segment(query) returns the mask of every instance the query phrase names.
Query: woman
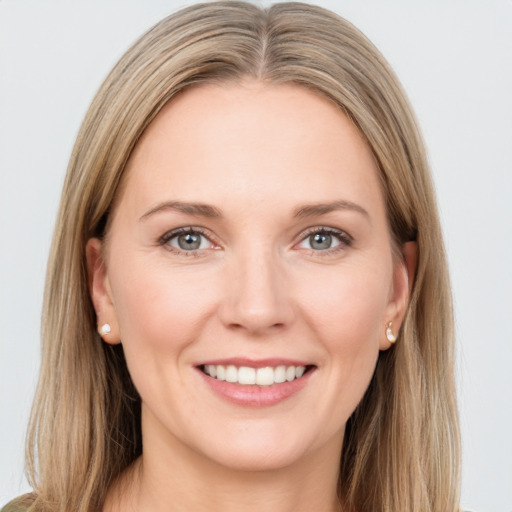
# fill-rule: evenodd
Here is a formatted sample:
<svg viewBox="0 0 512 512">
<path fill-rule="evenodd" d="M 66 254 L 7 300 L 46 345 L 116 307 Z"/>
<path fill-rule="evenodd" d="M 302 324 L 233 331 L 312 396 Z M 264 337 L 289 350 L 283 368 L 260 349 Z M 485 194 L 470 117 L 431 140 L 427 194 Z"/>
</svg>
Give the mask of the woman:
<svg viewBox="0 0 512 512">
<path fill-rule="evenodd" d="M 459 473 L 458 428 L 454 388 L 451 298 L 436 205 L 421 139 L 403 91 L 381 55 L 353 26 L 328 11 L 299 3 L 277 4 L 265 10 L 245 3 L 223 2 L 190 7 L 160 22 L 129 50 L 112 71 L 92 103 L 77 140 L 68 171 L 49 265 L 44 314 L 42 371 L 29 434 L 28 467 L 34 491 L 5 510 L 231 510 L 458 511 Z"/>
</svg>

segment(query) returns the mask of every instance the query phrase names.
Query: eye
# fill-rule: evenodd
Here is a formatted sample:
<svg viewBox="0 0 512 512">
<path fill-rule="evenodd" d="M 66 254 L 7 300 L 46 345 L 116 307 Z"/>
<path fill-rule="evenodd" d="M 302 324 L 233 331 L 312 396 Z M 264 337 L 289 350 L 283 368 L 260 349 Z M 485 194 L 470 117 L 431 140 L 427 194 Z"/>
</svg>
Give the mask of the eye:
<svg viewBox="0 0 512 512">
<path fill-rule="evenodd" d="M 164 235 L 160 240 L 160 245 L 165 245 L 178 252 L 193 252 L 206 249 L 212 249 L 216 245 L 212 243 L 206 235 L 196 228 L 180 228 L 180 229 L 172 231 Z"/>
<path fill-rule="evenodd" d="M 352 238 L 345 232 L 331 228 L 313 228 L 304 234 L 302 240 L 297 247 L 320 252 L 335 252 L 336 250 L 340 250 L 348 246 L 352 243 Z"/>
<path fill-rule="evenodd" d="M 317 250 L 325 250 L 337 246 L 341 242 L 331 235 L 331 234 L 323 232 L 319 232 L 311 235 L 306 239 L 312 249 Z"/>
</svg>

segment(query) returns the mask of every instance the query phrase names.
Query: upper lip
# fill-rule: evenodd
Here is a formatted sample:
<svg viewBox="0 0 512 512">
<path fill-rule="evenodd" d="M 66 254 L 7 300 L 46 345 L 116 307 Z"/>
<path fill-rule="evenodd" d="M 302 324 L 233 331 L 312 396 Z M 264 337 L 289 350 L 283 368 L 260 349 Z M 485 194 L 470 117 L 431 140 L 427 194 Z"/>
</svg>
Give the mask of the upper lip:
<svg viewBox="0 0 512 512">
<path fill-rule="evenodd" d="M 313 366 L 311 362 L 307 361 L 284 358 L 276 358 L 254 359 L 238 357 L 234 358 L 213 359 L 202 361 L 195 365 L 199 367 L 206 365 L 215 365 L 243 367 L 258 368 L 284 366 Z"/>
</svg>

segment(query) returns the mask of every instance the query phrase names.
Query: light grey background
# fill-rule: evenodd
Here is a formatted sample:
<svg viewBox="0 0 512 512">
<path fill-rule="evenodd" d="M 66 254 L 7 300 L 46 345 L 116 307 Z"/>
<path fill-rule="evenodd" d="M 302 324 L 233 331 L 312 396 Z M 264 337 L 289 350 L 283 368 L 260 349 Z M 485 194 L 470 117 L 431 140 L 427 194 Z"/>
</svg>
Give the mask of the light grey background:
<svg viewBox="0 0 512 512">
<path fill-rule="evenodd" d="M 463 507 L 480 512 L 512 511 L 512 67 L 512 0 L 455 1 L 371 0 L 326 0 L 314 2 L 337 11 L 365 32 L 384 53 L 405 85 L 424 131 L 436 183 L 450 261 L 456 307 L 460 401 L 463 439 Z M 63 177 L 75 135 L 93 94 L 112 65 L 133 40 L 154 23 L 177 8 L 192 3 L 169 0 L 108 1 L 0 0 L 0 415 L 0 505 L 29 488 L 23 478 L 23 440 L 39 363 L 39 323 L 45 267 Z"/>
</svg>

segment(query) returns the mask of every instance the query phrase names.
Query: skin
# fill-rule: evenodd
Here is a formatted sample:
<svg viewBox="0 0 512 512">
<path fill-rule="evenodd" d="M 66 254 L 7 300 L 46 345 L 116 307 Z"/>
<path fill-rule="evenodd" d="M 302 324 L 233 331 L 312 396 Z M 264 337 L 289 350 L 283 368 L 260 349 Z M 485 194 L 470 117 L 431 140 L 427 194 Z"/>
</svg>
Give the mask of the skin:
<svg viewBox="0 0 512 512">
<path fill-rule="evenodd" d="M 241 84 L 209 85 L 188 89 L 166 106 L 149 126 L 131 156 L 105 243 L 92 238 L 87 247 L 91 292 L 100 325 L 107 321 L 113 328 L 104 341 L 123 344 L 130 373 L 142 399 L 143 455 L 111 489 L 104 510 L 240 511 L 337 511 L 336 480 L 345 424 L 368 387 L 380 351 L 391 347 L 384 330 L 390 320 L 396 333 L 405 313 L 413 264 L 412 250 L 404 250 L 405 258 L 394 258 L 376 162 L 356 127 L 327 100 L 296 85 L 268 86 L 255 81 Z M 196 365 L 201 361 L 231 357 L 282 358 L 305 361 L 314 366 L 303 389 L 271 407 L 247 407 L 229 402 L 209 389 Z M 179 253 L 178 238 L 162 241 L 165 234 L 182 227 L 202 228 L 201 248 Z M 207 204 L 223 212 L 215 218 L 169 208 L 147 213 L 168 201 Z M 310 228 L 338 230 L 328 250 L 312 245 Z M 307 205 L 342 202 L 345 207 L 296 217 L 293 213 Z"/>
</svg>

